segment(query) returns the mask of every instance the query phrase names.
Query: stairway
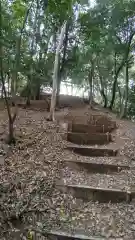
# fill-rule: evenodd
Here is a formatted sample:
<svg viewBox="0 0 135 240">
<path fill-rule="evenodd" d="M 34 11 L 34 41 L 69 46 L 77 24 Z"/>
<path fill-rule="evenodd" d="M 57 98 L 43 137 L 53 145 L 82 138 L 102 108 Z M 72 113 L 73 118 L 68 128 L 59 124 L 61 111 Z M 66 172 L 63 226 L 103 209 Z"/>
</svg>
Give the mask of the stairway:
<svg viewBox="0 0 135 240">
<path fill-rule="evenodd" d="M 119 149 L 112 145 L 115 140 L 112 136 L 112 131 L 116 129 L 116 123 L 103 117 L 97 116 L 98 115 L 90 117 L 86 124 L 79 121 L 75 123 L 76 120 L 70 121 L 67 127 L 66 139 L 69 143 L 67 147 L 65 147 L 65 151 L 73 156 L 72 158 L 64 160 L 64 166 L 61 170 L 61 180 L 57 182 L 57 189 L 66 196 L 70 195 L 73 202 L 74 201 L 80 203 L 80 205 L 75 207 L 71 216 L 74 220 L 71 224 L 71 229 L 66 228 L 66 221 L 61 230 L 52 229 L 47 235 L 53 239 L 57 239 L 61 240 L 72 239 L 94 240 L 117 239 L 119 240 L 124 239 L 134 239 L 133 234 L 126 235 L 126 224 L 125 227 L 125 233 L 118 232 L 118 228 L 122 230 L 122 226 L 116 226 L 121 224 L 124 215 L 126 217 L 128 211 L 132 211 L 132 202 L 135 198 L 135 191 L 132 191 L 130 184 L 130 176 L 128 172 L 131 168 L 129 162 L 119 155 Z M 118 218 L 119 223 L 116 222 Z M 124 211 L 122 210 L 124 205 Z"/>
</svg>

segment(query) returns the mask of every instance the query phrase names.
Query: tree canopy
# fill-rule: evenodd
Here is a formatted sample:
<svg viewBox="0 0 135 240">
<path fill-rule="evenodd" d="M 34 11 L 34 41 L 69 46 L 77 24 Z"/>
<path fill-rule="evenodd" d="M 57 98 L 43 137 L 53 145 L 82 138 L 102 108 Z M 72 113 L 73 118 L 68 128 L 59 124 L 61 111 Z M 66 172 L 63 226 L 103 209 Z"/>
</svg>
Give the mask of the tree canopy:
<svg viewBox="0 0 135 240">
<path fill-rule="evenodd" d="M 1 50 L 2 73 L 4 82 L 8 96 L 14 96 L 17 94 L 27 97 L 27 103 L 30 104 L 30 98 L 39 99 L 40 93 L 43 87 L 49 86 L 53 87 L 53 79 L 54 63 L 56 51 L 59 41 L 61 29 L 64 23 L 66 23 L 63 42 L 59 52 L 59 57 L 57 77 L 57 103 L 59 98 L 61 82 L 70 79 L 72 83 L 76 83 L 79 87 L 83 86 L 89 93 L 89 97 L 90 105 L 93 98 L 97 101 L 96 96 L 101 96 L 98 99 L 103 105 L 118 112 L 121 117 L 133 117 L 135 112 L 135 108 L 133 103 L 135 96 L 134 51 L 135 35 L 135 2 L 132 0 L 105 0 L 101 1 L 75 0 L 70 1 L 64 0 L 35 0 L 31 1 L 23 0 L 15 0 L 11 1 L 5 0 L 1 0 L 1 10 L 0 8 L 1 20 L 0 24 L 1 34 L 0 38 Z"/>
</svg>

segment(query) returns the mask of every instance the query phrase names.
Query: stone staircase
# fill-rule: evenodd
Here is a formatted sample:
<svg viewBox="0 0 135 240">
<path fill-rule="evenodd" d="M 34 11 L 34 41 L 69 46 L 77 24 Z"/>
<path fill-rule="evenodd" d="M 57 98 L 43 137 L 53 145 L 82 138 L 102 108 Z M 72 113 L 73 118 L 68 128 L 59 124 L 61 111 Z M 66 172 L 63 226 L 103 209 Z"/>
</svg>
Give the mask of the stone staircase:
<svg viewBox="0 0 135 240">
<path fill-rule="evenodd" d="M 80 199 L 88 206 L 81 211 L 85 211 L 85 219 L 81 220 L 83 222 L 82 226 L 79 221 L 72 226 L 72 231 L 66 230 L 55 230 L 55 229 L 48 233 L 49 238 L 62 240 L 69 239 L 97 240 L 114 239 L 122 240 L 120 239 L 135 239 L 131 236 L 127 236 L 130 238 L 126 238 L 126 235 L 118 234 L 116 225 L 115 218 L 122 216 L 121 204 L 123 204 L 127 209 L 135 198 L 135 191 L 132 191 L 130 184 L 130 177 L 128 174 L 128 170 L 133 169 L 129 161 L 125 161 L 124 157 L 120 156 L 119 152 L 119 148 L 113 147 L 113 142 L 115 142 L 113 134 L 117 127 L 116 122 L 113 121 L 105 116 L 104 116 L 98 115 L 88 116 L 88 120 L 83 123 L 83 117 L 78 116 L 68 122 L 67 126 L 66 139 L 69 143 L 65 149 L 70 154 L 72 154 L 73 158 L 67 159 L 64 160 L 64 167 L 61 171 L 61 180 L 56 184 L 61 193 L 66 195 L 70 194 L 75 199 Z M 99 218 L 103 227 L 99 227 L 92 216 L 95 209 L 94 217 Z M 80 209 L 76 208 L 76 216 L 80 214 Z M 116 205 L 119 208 L 118 213 L 115 209 Z M 106 235 L 103 229 L 106 229 Z M 89 232 L 85 230 L 89 228 Z M 113 219 L 111 223 L 109 222 Z"/>
</svg>

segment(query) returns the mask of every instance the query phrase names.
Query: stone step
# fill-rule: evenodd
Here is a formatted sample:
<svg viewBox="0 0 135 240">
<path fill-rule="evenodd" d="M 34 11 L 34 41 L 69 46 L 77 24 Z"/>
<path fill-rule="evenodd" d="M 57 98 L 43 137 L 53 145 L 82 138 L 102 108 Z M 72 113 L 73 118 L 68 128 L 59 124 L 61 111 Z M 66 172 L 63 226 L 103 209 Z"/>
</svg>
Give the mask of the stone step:
<svg viewBox="0 0 135 240">
<path fill-rule="evenodd" d="M 130 158 L 127 157 L 123 155 L 119 155 L 114 157 L 115 156 L 110 157 L 102 156 L 97 156 L 99 157 L 94 156 L 88 157 L 90 156 L 83 156 L 83 157 L 80 155 L 73 153 L 75 152 L 70 152 L 70 156 L 69 154 L 69 150 L 65 150 L 65 155 L 64 160 L 68 162 L 68 160 L 71 161 L 73 160 L 74 161 L 93 163 L 99 164 L 103 164 L 118 165 L 125 165 L 131 167 L 129 168 L 135 167 L 135 163 L 134 165 Z"/>
<path fill-rule="evenodd" d="M 90 125 L 88 124 L 103 126 L 103 125 L 107 127 L 111 127 L 112 129 L 116 129 L 117 127 L 117 126 L 116 122 L 110 119 L 105 116 L 101 115 L 103 116 L 99 115 L 85 115 L 81 116 L 79 115 L 77 116 L 70 115 L 66 116 L 64 120 L 69 122 L 80 124 L 86 124 Z"/>
<path fill-rule="evenodd" d="M 67 141 L 71 142 L 75 144 L 84 145 L 96 145 L 94 144 L 102 145 L 110 142 L 111 140 L 112 142 L 112 137 L 110 133 L 105 133 L 107 134 L 101 133 L 90 133 L 92 134 L 84 133 L 78 133 L 68 132 L 67 135 Z"/>
<path fill-rule="evenodd" d="M 107 117 L 102 117 L 92 116 L 88 121 L 88 123 L 99 125 L 102 126 L 100 125 L 108 126 L 109 128 L 109 126 L 114 129 L 118 128 L 117 127 L 117 125 L 115 121 L 105 118 Z"/>
<path fill-rule="evenodd" d="M 125 164 L 126 165 L 118 164 L 111 164 L 103 163 L 105 164 L 101 163 L 91 162 L 86 160 L 84 161 L 71 159 L 69 160 L 65 160 L 65 161 L 68 165 L 69 166 L 73 168 L 71 169 L 84 170 L 84 169 L 91 173 L 99 173 L 103 174 L 105 173 L 107 174 L 115 172 L 118 173 L 122 171 L 123 170 L 129 170 L 130 168 L 130 166 Z"/>
<path fill-rule="evenodd" d="M 118 128 L 117 127 L 116 121 L 112 120 L 111 118 L 106 116 L 107 115 L 93 114 L 95 115 L 90 115 L 89 118 L 88 123 L 92 123 L 97 125 L 101 125 L 110 126 L 114 129 Z"/>
<path fill-rule="evenodd" d="M 58 189 L 65 193 L 69 193 L 75 197 L 75 198 L 79 198 L 88 201 L 92 201 L 102 203 L 107 203 L 111 202 L 114 203 L 118 203 L 123 202 L 130 203 L 135 196 L 135 192 L 126 191 L 119 189 L 109 188 L 105 188 L 93 187 L 85 185 L 66 184 L 59 184 L 59 182 L 56 186 Z"/>
<path fill-rule="evenodd" d="M 53 220 L 51 222 L 50 215 L 50 211 L 44 215 L 42 212 L 39 222 L 45 220 L 45 228 L 37 224 L 37 228 L 42 229 L 42 230 L 47 238 L 45 238 L 49 240 L 52 233 L 52 239 L 60 239 L 59 236 L 65 237 L 65 235 L 70 237 L 73 236 L 80 237 L 76 239 L 86 239 L 82 236 L 89 237 L 95 240 L 125 240 L 134 240 L 135 238 L 134 232 L 135 228 L 135 224 L 134 203 L 127 204 L 122 202 L 118 204 L 109 203 L 105 203 L 91 202 L 93 201 L 86 202 L 81 199 L 72 198 L 74 197 L 69 194 L 61 193 L 59 190 L 54 196 L 53 200 L 55 203 L 55 205 L 52 205 Z M 34 224 L 35 222 L 35 217 L 32 213 L 33 219 Z M 36 235 L 34 239 L 40 239 Z M 60 196 L 57 199 L 57 193 Z"/>
<path fill-rule="evenodd" d="M 49 239 L 56 240 L 105 240 L 105 238 L 103 237 L 89 236 L 82 234 L 72 233 L 59 230 L 51 230 L 49 233 L 48 231 L 46 235 L 50 236 L 49 237 Z"/>
<path fill-rule="evenodd" d="M 110 132 L 114 129 L 110 127 L 105 125 L 93 125 L 83 124 L 69 123 L 68 126 L 68 131 L 78 133 L 90 133 L 88 134 L 95 133 L 105 133 Z"/>
<path fill-rule="evenodd" d="M 132 186 L 132 190 L 133 190 L 132 183 L 132 178 L 131 176 L 133 172 L 132 172 L 129 170 L 124 171 L 118 174 L 107 174 L 93 173 L 89 174 L 89 172 L 84 169 L 80 171 L 77 170 L 79 169 L 74 169 L 68 166 L 66 166 L 62 169 L 61 170 L 61 180 L 60 184 L 73 185 L 78 185 L 89 186 L 93 188 L 97 188 L 114 189 L 118 189 L 122 191 L 130 191 Z"/>
<path fill-rule="evenodd" d="M 80 146 L 76 146 L 72 145 L 73 146 L 67 146 L 67 149 L 74 152 L 74 153 L 79 154 L 83 156 L 94 157 L 101 157 L 99 156 L 103 157 L 106 156 L 104 157 L 109 157 L 109 156 L 113 157 L 117 156 L 118 152 L 118 149 L 104 148 L 98 148 L 83 146 L 84 147 Z"/>
</svg>

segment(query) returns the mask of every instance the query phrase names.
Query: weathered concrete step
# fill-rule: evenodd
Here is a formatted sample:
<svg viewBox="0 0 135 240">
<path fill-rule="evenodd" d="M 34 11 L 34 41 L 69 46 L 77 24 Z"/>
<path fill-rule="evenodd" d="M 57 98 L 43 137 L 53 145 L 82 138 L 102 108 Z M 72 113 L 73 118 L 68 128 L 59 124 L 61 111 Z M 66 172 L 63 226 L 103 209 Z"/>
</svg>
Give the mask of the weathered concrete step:
<svg viewBox="0 0 135 240">
<path fill-rule="evenodd" d="M 105 156 L 105 157 L 109 156 L 107 157 L 112 156 L 117 156 L 118 152 L 118 149 L 100 148 L 95 148 L 84 146 L 85 147 L 80 146 L 76 146 L 72 145 L 74 146 L 67 146 L 67 149 L 74 152 L 75 153 L 79 154 L 83 156 L 97 157 L 100 156 L 98 157 L 102 156 L 101 157 Z"/>
<path fill-rule="evenodd" d="M 79 185 L 92 187 L 94 190 L 94 188 L 107 189 L 118 189 L 122 191 L 126 191 L 126 192 L 131 190 L 132 184 L 131 175 L 132 173 L 129 169 L 127 172 L 127 170 L 118 174 L 107 174 L 93 173 L 89 174 L 89 172 L 84 169 L 80 171 L 77 170 L 79 169 L 74 169 L 68 166 L 65 166 L 61 171 L 61 180 L 64 182 L 60 182 L 60 184 L 73 185 Z"/>
<path fill-rule="evenodd" d="M 88 123 L 89 124 L 91 124 L 101 126 L 103 125 L 107 127 L 112 129 L 113 130 L 117 128 L 117 126 L 116 122 L 112 121 L 108 121 L 107 119 L 101 120 L 102 119 L 96 120 L 97 119 L 93 120 L 89 120 Z"/>
<path fill-rule="evenodd" d="M 46 217 L 46 224 L 48 224 L 50 230 L 45 230 L 45 236 L 48 231 L 48 240 L 50 239 L 50 235 L 52 234 L 52 239 L 62 239 L 58 237 L 66 237 L 64 239 L 74 239 L 71 237 L 76 237 L 75 239 L 87 239 L 89 238 L 93 240 L 135 240 L 134 229 L 135 216 L 134 211 L 134 203 L 126 204 L 128 203 L 114 204 L 101 204 L 97 202 L 96 203 L 90 202 L 85 203 L 85 202 L 74 199 L 69 198 L 68 206 L 66 201 L 64 206 L 62 202 L 62 212 L 65 214 L 62 214 L 60 210 L 56 211 L 58 215 L 55 221 L 57 221 L 52 223 L 50 227 L 50 219 L 48 214 L 48 220 Z M 63 197 L 68 199 L 68 195 L 64 194 Z M 79 204 L 71 204 L 72 200 Z M 69 207 L 73 206 L 73 211 Z M 36 239 L 38 238 L 33 238 Z"/>
<path fill-rule="evenodd" d="M 107 174 L 110 173 L 115 172 L 117 173 L 123 170 L 129 170 L 130 168 L 130 166 L 129 165 L 115 164 L 99 163 L 87 161 L 75 160 L 69 159 L 71 160 L 65 160 L 65 161 L 68 165 L 69 166 L 73 168 L 73 169 L 82 170 L 86 169 L 88 172 L 95 173 L 104 173 L 102 174 L 107 173 Z"/>
<path fill-rule="evenodd" d="M 90 133 L 92 134 L 84 133 L 78 133 L 68 132 L 67 135 L 67 141 L 77 144 L 90 145 L 96 145 L 94 144 L 102 145 L 110 142 L 111 140 L 112 142 L 112 137 L 110 133 L 105 133 L 107 134 L 101 133 Z"/>
<path fill-rule="evenodd" d="M 68 126 L 68 131 L 78 133 L 90 133 L 88 134 L 95 133 L 105 133 L 110 132 L 114 129 L 112 127 L 104 125 L 93 125 L 83 124 L 69 123 Z"/>
<path fill-rule="evenodd" d="M 98 125 L 103 125 L 110 126 L 115 129 L 116 127 L 117 129 L 117 125 L 115 121 L 114 121 L 110 118 L 105 115 L 103 115 L 97 114 L 99 115 L 95 114 L 97 115 L 90 115 L 89 118 L 88 122 L 91 123 Z"/>
<path fill-rule="evenodd" d="M 75 116 L 71 114 L 71 115 L 66 116 L 65 120 L 74 123 L 85 124 L 89 124 L 98 125 L 102 126 L 102 125 L 110 127 L 113 129 L 116 129 L 117 127 L 117 125 L 115 121 L 114 121 L 110 118 L 108 118 L 105 114 L 104 116 L 99 114 L 97 116 L 97 114 L 92 115 L 86 114 L 82 116 L 78 115 L 77 117 L 77 112 Z"/>
<path fill-rule="evenodd" d="M 99 157 L 94 156 L 88 157 L 90 156 L 85 156 L 81 157 L 83 156 L 76 154 L 73 153 L 75 152 L 70 153 L 70 156 L 69 154 L 69 150 L 65 150 L 66 155 L 65 156 L 65 161 L 73 161 L 71 160 L 76 161 L 86 162 L 90 163 L 90 162 L 98 164 L 102 164 L 119 165 L 125 165 L 130 167 L 131 168 L 135 167 L 135 163 L 134 165 L 130 158 L 126 157 L 127 156 L 120 155 L 113 157 L 115 156 L 110 157 L 102 156 L 97 156 Z"/>
<path fill-rule="evenodd" d="M 105 240 L 105 238 L 104 237 L 100 237 L 99 235 L 99 237 L 89 236 L 81 234 L 77 234 L 76 232 L 76 234 L 63 231 L 59 231 L 53 230 L 55 231 L 51 230 L 53 231 L 47 232 L 47 234 L 49 237 L 49 239 L 56 240 Z"/>
<path fill-rule="evenodd" d="M 57 184 L 57 188 L 65 193 L 69 193 L 73 195 L 74 197 L 83 199 L 84 200 L 88 201 L 92 201 L 96 202 L 97 201 L 101 203 L 106 203 L 110 202 L 115 203 L 126 202 L 128 203 L 132 201 L 132 198 L 134 198 L 135 194 L 134 192 L 130 192 L 124 191 L 119 189 L 107 188 L 91 187 L 86 185 L 81 185 L 65 184 L 63 185 Z"/>
</svg>

